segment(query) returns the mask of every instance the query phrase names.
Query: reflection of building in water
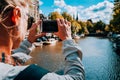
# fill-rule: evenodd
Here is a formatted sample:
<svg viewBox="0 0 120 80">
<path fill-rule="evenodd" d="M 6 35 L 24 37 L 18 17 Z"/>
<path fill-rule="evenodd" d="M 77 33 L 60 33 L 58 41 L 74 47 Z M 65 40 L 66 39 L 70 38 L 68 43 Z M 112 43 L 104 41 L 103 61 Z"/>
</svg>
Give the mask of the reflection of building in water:
<svg viewBox="0 0 120 80">
<path fill-rule="evenodd" d="M 35 21 L 39 20 L 39 0 L 30 0 L 29 11 L 29 15 L 35 18 Z"/>
</svg>

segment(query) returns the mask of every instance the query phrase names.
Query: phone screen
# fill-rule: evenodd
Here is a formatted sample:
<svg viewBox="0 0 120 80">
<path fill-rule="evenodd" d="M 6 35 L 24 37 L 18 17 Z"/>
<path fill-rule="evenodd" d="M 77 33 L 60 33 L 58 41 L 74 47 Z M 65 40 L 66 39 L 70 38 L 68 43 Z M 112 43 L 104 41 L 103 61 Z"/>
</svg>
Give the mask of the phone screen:
<svg viewBox="0 0 120 80">
<path fill-rule="evenodd" d="M 42 32 L 58 32 L 58 25 L 56 20 L 43 20 L 42 23 Z"/>
</svg>

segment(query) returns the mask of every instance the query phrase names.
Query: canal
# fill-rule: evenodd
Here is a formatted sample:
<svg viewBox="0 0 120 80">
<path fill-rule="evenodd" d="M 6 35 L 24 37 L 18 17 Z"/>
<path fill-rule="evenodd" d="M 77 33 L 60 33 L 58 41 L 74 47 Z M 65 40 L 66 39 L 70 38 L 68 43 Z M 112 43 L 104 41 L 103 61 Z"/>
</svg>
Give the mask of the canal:
<svg viewBox="0 0 120 80">
<path fill-rule="evenodd" d="M 87 37 L 79 40 L 76 40 L 77 44 L 82 48 L 83 55 L 83 59 L 82 61 L 85 68 L 86 80 L 120 80 L 120 57 L 118 55 L 117 56 L 113 50 L 112 45 L 112 44 L 108 39 L 104 38 L 91 37 Z M 63 70 L 64 66 L 64 58 L 62 54 L 62 47 L 61 49 L 62 44 L 63 43 L 59 42 L 53 45 L 45 45 L 40 47 L 36 47 L 31 54 L 32 58 L 33 57 L 28 63 L 35 63 L 51 71 L 55 71 L 54 72 L 59 70 Z"/>
</svg>

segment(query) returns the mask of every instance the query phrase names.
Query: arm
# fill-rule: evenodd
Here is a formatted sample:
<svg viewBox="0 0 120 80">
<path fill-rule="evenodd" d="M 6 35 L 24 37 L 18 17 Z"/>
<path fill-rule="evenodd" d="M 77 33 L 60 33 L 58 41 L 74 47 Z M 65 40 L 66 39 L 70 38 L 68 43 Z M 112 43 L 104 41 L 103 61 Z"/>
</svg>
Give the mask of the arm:
<svg viewBox="0 0 120 80">
<path fill-rule="evenodd" d="M 65 77 L 65 80 L 83 80 L 85 79 L 84 74 L 84 70 L 83 66 L 81 62 L 82 58 L 82 54 L 81 49 L 75 42 L 76 41 L 72 40 L 71 33 L 71 23 L 66 20 L 61 20 L 59 21 L 58 19 L 58 23 L 59 29 L 58 33 L 59 39 L 60 37 L 62 41 L 63 39 L 63 53 L 65 57 L 65 67 L 64 74 L 69 77 Z"/>
<path fill-rule="evenodd" d="M 82 55 L 81 48 L 72 40 L 67 40 L 63 41 L 63 43 L 64 44 L 63 49 L 64 53 L 63 53 L 65 57 L 65 67 L 64 74 L 67 75 L 68 75 L 74 79 L 72 80 L 84 80 L 85 79 L 85 75 L 84 68 L 81 61 L 82 57 Z"/>
<path fill-rule="evenodd" d="M 71 32 L 71 25 L 68 21 L 64 20 L 58 20 L 58 26 L 59 30 L 58 33 L 56 33 L 63 42 L 63 54 L 65 57 L 65 66 L 64 75 L 59 75 L 55 73 L 49 73 L 42 78 L 41 80 L 54 80 L 52 79 L 57 80 L 84 80 L 85 78 L 84 68 L 81 61 L 82 59 L 82 53 L 80 48 L 74 41 L 73 39 L 72 41 Z"/>
<path fill-rule="evenodd" d="M 84 68 L 81 62 L 81 58 L 80 60 L 81 54 L 82 56 L 81 50 L 77 45 L 72 39 L 68 39 L 70 40 L 64 40 L 63 43 L 63 54 L 65 57 L 65 64 L 64 75 L 59 75 L 55 73 L 49 73 L 44 76 L 43 77 L 41 80 L 54 80 L 52 79 L 57 80 L 85 80 L 85 74 L 84 76 L 85 72 L 84 74 Z"/>
<path fill-rule="evenodd" d="M 19 48 L 15 50 L 11 51 L 13 52 L 12 57 L 15 59 L 13 60 L 18 60 L 18 62 L 23 63 L 24 63 L 32 57 L 29 55 L 32 50 L 33 50 L 34 46 L 31 44 L 36 41 L 36 39 L 45 35 L 44 33 L 38 34 L 38 26 L 41 22 L 42 21 L 38 21 L 38 22 L 33 24 L 29 31 L 29 34 L 27 40 L 25 40 L 21 43 Z"/>
<path fill-rule="evenodd" d="M 25 54 L 29 55 L 33 48 L 32 42 L 31 44 L 28 40 L 24 40 L 20 45 L 21 46 L 17 49 L 13 50 L 13 53 L 21 52 Z"/>
<path fill-rule="evenodd" d="M 29 55 L 31 51 L 32 51 L 34 47 L 28 40 L 24 40 L 20 45 L 20 47 L 19 48 L 12 51 L 13 54 L 12 55 L 13 59 L 18 61 L 19 63 L 23 64 L 24 63 L 32 57 Z"/>
</svg>

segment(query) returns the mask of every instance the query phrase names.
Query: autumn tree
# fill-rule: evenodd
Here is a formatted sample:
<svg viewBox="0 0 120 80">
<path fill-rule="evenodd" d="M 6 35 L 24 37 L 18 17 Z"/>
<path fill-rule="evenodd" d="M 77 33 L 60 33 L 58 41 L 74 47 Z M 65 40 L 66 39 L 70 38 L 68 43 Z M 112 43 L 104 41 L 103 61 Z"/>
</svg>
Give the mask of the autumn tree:
<svg viewBox="0 0 120 80">
<path fill-rule="evenodd" d="M 112 32 L 116 32 L 115 27 L 111 24 L 107 25 L 106 24 L 105 31 L 105 32 L 109 32 L 107 33 Z"/>
<path fill-rule="evenodd" d="M 86 23 L 88 31 L 91 33 L 95 32 L 94 31 L 94 27 L 91 21 L 87 21 Z"/>
<path fill-rule="evenodd" d="M 58 17 L 60 19 L 64 17 L 58 12 L 53 12 L 48 15 L 49 19 L 56 20 Z"/>
<path fill-rule="evenodd" d="M 117 32 L 119 32 L 120 34 L 120 1 L 119 0 L 115 0 L 113 12 L 113 18 L 110 22 L 110 26 L 112 29 L 112 31 Z"/>
<path fill-rule="evenodd" d="M 78 22 L 81 26 L 81 28 L 82 28 L 80 32 L 85 34 L 89 34 L 89 32 L 87 28 L 87 23 L 82 21 L 78 21 Z"/>
<path fill-rule="evenodd" d="M 69 21 L 72 21 L 72 16 L 66 12 L 63 12 L 62 15 L 64 18 L 65 19 Z"/>
<path fill-rule="evenodd" d="M 71 20 L 71 26 L 72 32 L 73 34 L 77 34 L 78 33 L 81 28 L 82 30 L 81 26 L 77 21 L 73 20 L 72 22 Z"/>
</svg>

